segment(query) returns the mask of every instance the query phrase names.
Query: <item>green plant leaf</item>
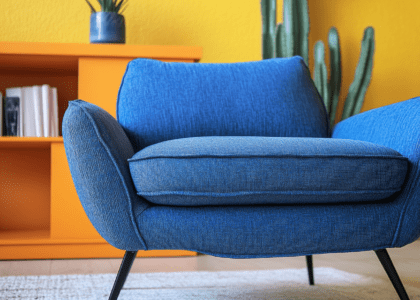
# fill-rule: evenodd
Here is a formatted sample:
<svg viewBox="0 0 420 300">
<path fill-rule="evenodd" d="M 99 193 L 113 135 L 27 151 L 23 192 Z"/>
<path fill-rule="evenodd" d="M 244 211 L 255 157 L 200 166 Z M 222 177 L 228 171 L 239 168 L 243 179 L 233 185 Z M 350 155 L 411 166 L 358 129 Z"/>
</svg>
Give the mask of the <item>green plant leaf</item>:
<svg viewBox="0 0 420 300">
<path fill-rule="evenodd" d="M 105 7 L 104 2 L 104 0 L 97 0 L 99 3 L 102 9 L 103 12 L 104 9 L 104 5 Z"/>
<path fill-rule="evenodd" d="M 116 10 L 115 8 L 115 12 L 119 12 L 123 3 L 124 3 L 124 0 L 121 0 L 117 5 L 117 0 L 115 0 L 115 3 L 114 3 Z"/>
<path fill-rule="evenodd" d="M 127 3 L 124 7 L 125 8 L 121 8 L 123 9 L 118 13 L 121 14 L 122 14 L 128 6 L 128 5 Z"/>
<path fill-rule="evenodd" d="M 101 7 L 101 11 L 106 12 L 113 12 L 121 14 L 126 8 L 127 6 L 127 4 L 126 0 L 97 0 Z M 89 5 L 92 11 L 92 13 L 96 11 L 90 3 L 86 0 L 86 1 Z M 123 6 L 125 3 L 126 5 L 125 5 L 123 9 Z"/>
<path fill-rule="evenodd" d="M 95 9 L 88 0 L 85 0 L 90 7 L 91 9 L 91 13 L 96 13 L 96 10 Z"/>
</svg>

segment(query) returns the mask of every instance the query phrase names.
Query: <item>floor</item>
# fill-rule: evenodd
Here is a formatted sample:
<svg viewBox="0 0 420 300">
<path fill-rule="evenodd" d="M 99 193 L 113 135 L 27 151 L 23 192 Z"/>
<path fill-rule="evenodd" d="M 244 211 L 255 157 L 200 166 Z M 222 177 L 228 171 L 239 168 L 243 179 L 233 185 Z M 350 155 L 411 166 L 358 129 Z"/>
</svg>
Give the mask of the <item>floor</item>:
<svg viewBox="0 0 420 300">
<path fill-rule="evenodd" d="M 230 259 L 213 257 L 205 255 L 199 255 L 195 257 L 157 258 L 137 258 L 134 263 L 131 272 L 165 272 L 198 271 L 242 270 L 306 268 L 306 262 L 304 257 L 294 257 L 251 259 Z M 38 260 L 16 261 L 0 261 L 0 276 L 27 275 L 83 274 L 106 273 L 117 273 L 122 259 L 75 259 L 71 260 Z M 314 267 L 331 267 L 348 272 L 384 279 L 389 280 L 376 255 L 373 251 L 362 252 L 314 255 Z M 402 248 L 390 248 L 388 252 L 404 285 L 420 288 L 420 239 Z M 316 282 L 316 269 L 315 271 L 315 284 Z"/>
</svg>

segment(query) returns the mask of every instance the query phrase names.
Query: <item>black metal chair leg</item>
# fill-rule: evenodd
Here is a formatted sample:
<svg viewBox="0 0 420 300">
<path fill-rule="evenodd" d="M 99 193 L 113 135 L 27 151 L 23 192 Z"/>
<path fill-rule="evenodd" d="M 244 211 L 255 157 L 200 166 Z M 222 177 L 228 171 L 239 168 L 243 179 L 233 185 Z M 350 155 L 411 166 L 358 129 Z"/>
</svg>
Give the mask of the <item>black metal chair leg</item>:
<svg viewBox="0 0 420 300">
<path fill-rule="evenodd" d="M 129 273 L 137 253 L 137 251 L 126 251 L 126 252 L 123 259 L 113 287 L 111 293 L 109 297 L 109 300 L 117 300 L 117 299 L 124 284 Z"/>
<path fill-rule="evenodd" d="M 392 283 L 401 300 L 409 300 L 409 298 L 403 285 L 398 275 L 396 270 L 386 249 L 382 249 L 378 250 L 374 250 L 377 255 L 388 276 Z"/>
<path fill-rule="evenodd" d="M 313 262 L 312 255 L 308 255 L 306 256 L 307 270 L 308 268 L 309 283 L 310 285 L 314 285 L 314 281 L 313 268 Z"/>
</svg>

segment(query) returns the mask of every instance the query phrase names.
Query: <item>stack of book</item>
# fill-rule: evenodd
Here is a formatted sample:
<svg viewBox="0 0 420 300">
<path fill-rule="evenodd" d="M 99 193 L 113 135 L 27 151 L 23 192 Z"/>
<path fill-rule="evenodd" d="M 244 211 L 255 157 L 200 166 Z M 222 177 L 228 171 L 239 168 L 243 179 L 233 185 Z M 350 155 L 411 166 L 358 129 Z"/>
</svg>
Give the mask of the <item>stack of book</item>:
<svg viewBox="0 0 420 300">
<path fill-rule="evenodd" d="M 9 136 L 34 137 L 54 137 L 59 136 L 58 109 L 57 94 L 57 88 L 45 84 L 41 86 L 17 87 L 6 89 L 5 98 L 0 92 L 0 98 L 2 102 L 0 106 L 0 135 Z"/>
</svg>

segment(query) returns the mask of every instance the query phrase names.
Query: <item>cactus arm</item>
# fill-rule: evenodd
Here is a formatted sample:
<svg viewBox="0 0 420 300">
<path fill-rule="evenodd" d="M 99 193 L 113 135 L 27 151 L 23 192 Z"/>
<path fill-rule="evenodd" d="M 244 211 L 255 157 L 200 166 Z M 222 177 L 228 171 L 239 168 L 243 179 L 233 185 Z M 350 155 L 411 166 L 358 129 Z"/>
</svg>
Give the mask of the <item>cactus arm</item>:
<svg viewBox="0 0 420 300">
<path fill-rule="evenodd" d="M 341 80 L 342 76 L 341 71 L 341 55 L 339 37 L 336 27 L 332 27 L 329 32 L 328 38 L 330 58 L 330 83 L 329 81 L 330 89 L 331 106 L 330 117 L 330 124 L 332 125 L 334 124 L 341 87 Z"/>
<path fill-rule="evenodd" d="M 296 17 L 294 14 L 293 4 L 293 0 L 283 0 L 283 27 L 282 29 L 284 33 L 285 48 L 286 52 L 283 53 L 284 57 L 291 57 L 295 55 L 296 42 L 295 39 L 298 35 L 296 23 Z"/>
<path fill-rule="evenodd" d="M 262 24 L 262 40 L 263 38 L 262 49 L 263 59 L 266 59 L 275 57 L 275 42 L 276 20 L 276 0 L 261 0 Z"/>
<path fill-rule="evenodd" d="M 364 36 L 362 42 L 362 47 L 358 65 L 356 69 L 354 80 L 349 89 L 348 96 L 347 94 L 345 105 L 343 112 L 342 120 L 343 120 L 359 112 L 363 104 L 364 97 L 368 87 L 370 81 L 373 65 L 374 43 L 374 31 L 372 27 L 365 28 Z"/>
<path fill-rule="evenodd" d="M 328 114 L 329 114 L 330 108 L 330 103 L 328 83 L 328 77 L 327 70 L 325 62 L 325 50 L 324 45 L 322 41 L 318 41 L 315 46 L 315 53 L 314 72 L 313 76 L 315 85 L 319 93 L 323 99 Z"/>
<path fill-rule="evenodd" d="M 374 30 L 371 26 L 365 29 L 361 52 L 367 53 L 363 57 L 364 61 L 359 61 L 359 65 L 362 62 L 363 69 L 359 71 L 362 75 L 361 77 L 360 87 L 358 88 L 357 95 L 354 108 L 351 115 L 354 115 L 360 113 L 363 103 L 366 92 L 368 87 L 370 83 L 373 66 L 374 46 Z M 355 73 L 357 73 L 359 66 L 358 66 Z"/>
<path fill-rule="evenodd" d="M 284 24 L 281 23 L 277 24 L 276 33 L 276 43 L 275 41 L 276 47 L 276 57 L 284 57 L 284 51 L 283 53 L 284 43 L 284 36 L 283 32 L 284 30 L 283 25 Z"/>
<path fill-rule="evenodd" d="M 298 16 L 297 18 L 299 29 L 299 39 L 297 42 L 299 48 L 298 55 L 302 56 L 306 64 L 309 65 L 309 44 L 308 42 L 310 26 L 309 21 L 308 7 L 307 0 L 298 0 L 297 11 Z"/>
</svg>

